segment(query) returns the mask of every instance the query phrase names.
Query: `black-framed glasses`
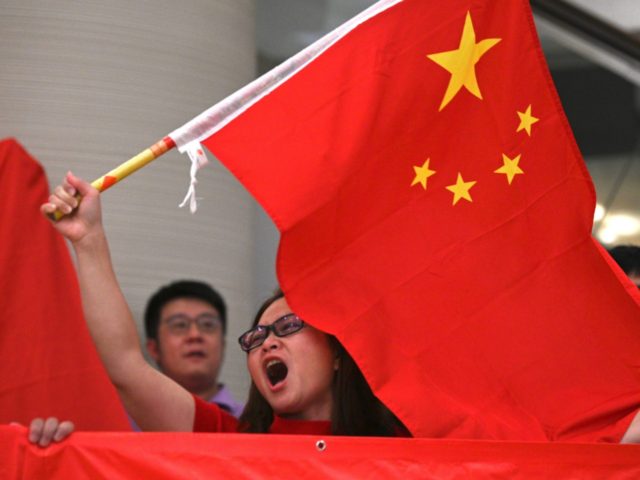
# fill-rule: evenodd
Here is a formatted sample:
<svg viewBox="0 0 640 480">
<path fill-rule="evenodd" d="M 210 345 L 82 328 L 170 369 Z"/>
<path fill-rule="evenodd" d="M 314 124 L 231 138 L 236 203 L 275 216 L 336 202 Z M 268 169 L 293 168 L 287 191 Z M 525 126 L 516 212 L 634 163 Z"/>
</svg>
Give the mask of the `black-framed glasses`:
<svg viewBox="0 0 640 480">
<path fill-rule="evenodd" d="M 164 322 L 171 334 L 179 336 L 187 335 L 191 327 L 194 322 L 200 333 L 205 334 L 213 334 L 222 329 L 222 321 L 217 315 L 210 313 L 204 313 L 193 318 L 183 314 L 178 314 L 168 317 Z"/>
<path fill-rule="evenodd" d="M 299 331 L 305 326 L 305 322 L 292 312 L 279 318 L 270 325 L 258 325 L 244 333 L 238 338 L 239 343 L 243 351 L 248 352 L 262 345 L 271 331 L 278 337 L 284 337 Z"/>
</svg>

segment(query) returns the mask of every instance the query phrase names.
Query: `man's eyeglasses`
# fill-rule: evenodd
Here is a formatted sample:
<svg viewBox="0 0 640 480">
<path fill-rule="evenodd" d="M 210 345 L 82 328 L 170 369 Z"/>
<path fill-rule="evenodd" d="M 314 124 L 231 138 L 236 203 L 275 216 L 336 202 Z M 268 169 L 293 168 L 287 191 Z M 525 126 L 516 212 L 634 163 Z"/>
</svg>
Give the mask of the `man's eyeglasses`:
<svg viewBox="0 0 640 480">
<path fill-rule="evenodd" d="M 240 345 L 243 351 L 248 352 L 262 345 L 271 331 L 278 337 L 284 337 L 292 334 L 300 330 L 305 326 L 305 322 L 293 313 L 291 313 L 279 318 L 270 325 L 258 325 L 244 333 L 238 339 Z"/>
<path fill-rule="evenodd" d="M 222 329 L 222 321 L 218 316 L 208 313 L 204 313 L 192 318 L 183 314 L 177 314 L 167 318 L 164 322 L 171 334 L 179 336 L 185 335 L 190 331 L 192 323 L 195 323 L 200 333 L 205 334 L 213 334 Z"/>
</svg>

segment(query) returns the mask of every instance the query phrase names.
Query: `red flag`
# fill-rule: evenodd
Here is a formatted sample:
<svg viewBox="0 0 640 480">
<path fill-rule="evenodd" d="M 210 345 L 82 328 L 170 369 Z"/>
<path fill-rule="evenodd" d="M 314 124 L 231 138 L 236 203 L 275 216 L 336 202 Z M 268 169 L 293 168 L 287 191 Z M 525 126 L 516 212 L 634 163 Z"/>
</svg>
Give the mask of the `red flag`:
<svg viewBox="0 0 640 480">
<path fill-rule="evenodd" d="M 65 241 L 39 212 L 39 207 L 48 198 L 48 185 L 42 168 L 15 140 L 5 140 L 0 143 L 0 186 L 3 202 L 0 224 L 0 303 L 2 315 L 0 334 L 0 424 L 15 421 L 25 424 L 37 416 L 55 416 L 73 421 L 79 430 L 131 430 L 116 393 L 99 360 L 84 323 L 77 280 Z"/>
<path fill-rule="evenodd" d="M 640 404 L 640 302 L 623 289 L 590 237 L 595 192 L 555 93 L 543 58 L 527 2 L 404 0 L 366 21 L 203 143 L 239 178 L 271 215 L 281 232 L 277 274 L 293 310 L 320 328 L 338 336 L 355 358 L 378 395 L 416 435 L 505 439 L 619 440 Z"/>
</svg>

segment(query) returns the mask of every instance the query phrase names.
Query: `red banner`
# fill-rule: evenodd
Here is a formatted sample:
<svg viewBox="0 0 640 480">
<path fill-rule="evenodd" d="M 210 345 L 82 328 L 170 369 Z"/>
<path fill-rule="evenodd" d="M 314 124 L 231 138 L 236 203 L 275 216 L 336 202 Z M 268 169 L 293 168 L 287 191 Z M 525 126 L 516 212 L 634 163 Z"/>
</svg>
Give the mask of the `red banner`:
<svg viewBox="0 0 640 480">
<path fill-rule="evenodd" d="M 407 479 L 498 479 L 544 478 L 617 479 L 640 478 L 640 446 L 632 445 L 504 442 L 488 441 L 331 437 L 242 434 L 132 433 L 76 433 L 60 444 L 44 449 L 33 446 L 26 441 L 26 428 L 2 426 L 0 430 L 0 479 L 67 480 L 71 478 L 152 478 L 156 480 L 194 478 L 223 478 L 378 479 L 400 478 Z"/>
</svg>

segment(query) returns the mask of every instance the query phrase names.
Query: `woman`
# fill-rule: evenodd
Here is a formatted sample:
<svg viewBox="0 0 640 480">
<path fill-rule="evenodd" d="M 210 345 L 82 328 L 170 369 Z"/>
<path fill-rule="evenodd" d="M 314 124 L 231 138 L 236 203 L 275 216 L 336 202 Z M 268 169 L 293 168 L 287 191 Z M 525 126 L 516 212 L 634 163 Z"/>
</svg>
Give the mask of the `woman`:
<svg viewBox="0 0 640 480">
<path fill-rule="evenodd" d="M 280 291 L 262 305 L 255 318 L 252 328 L 239 338 L 240 347 L 247 353 L 247 364 L 252 380 L 248 402 L 236 428 L 240 432 L 304 433 L 315 434 L 396 436 L 409 434 L 392 413 L 375 397 L 356 364 L 335 337 L 327 335 L 307 324 L 292 312 Z M 199 431 L 220 430 L 215 427 L 216 409 L 203 402 L 197 401 L 195 429 Z"/>
<path fill-rule="evenodd" d="M 99 194 L 91 185 L 69 173 L 40 210 L 50 216 L 56 209 L 69 214 L 76 206 L 78 210 L 54 224 L 56 229 L 70 241 L 76 253 L 79 278 L 86 321 L 103 363 L 127 410 L 144 431 L 224 431 L 394 436 L 407 434 L 399 421 L 376 399 L 353 360 L 336 339 L 312 327 L 293 314 L 281 292 L 268 300 L 258 312 L 252 328 L 240 337 L 240 345 L 247 353 L 247 363 L 252 382 L 249 401 L 239 421 L 212 405 L 202 401 L 148 364 L 142 355 L 134 322 L 114 273 L 102 224 Z M 77 193 L 84 199 L 78 206 Z"/>
</svg>

